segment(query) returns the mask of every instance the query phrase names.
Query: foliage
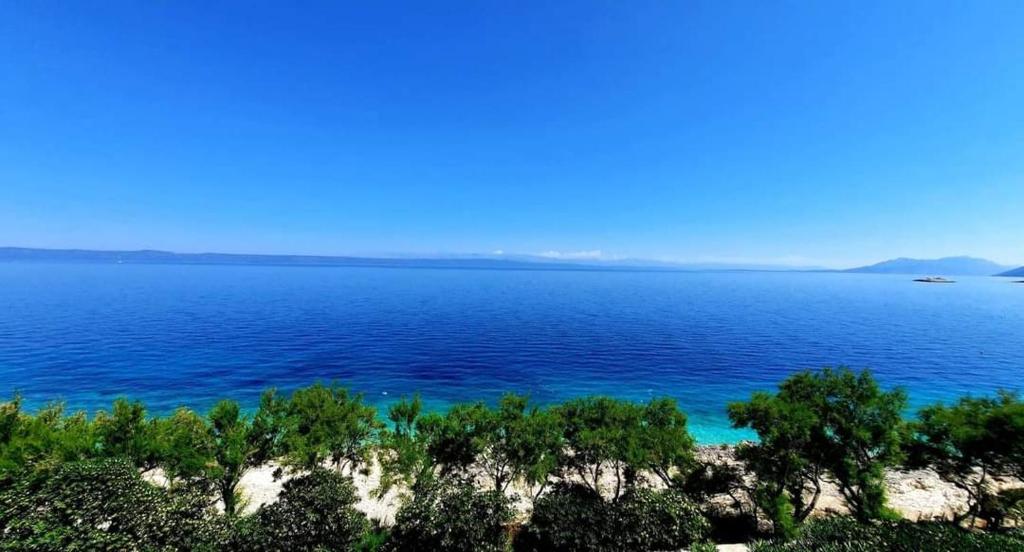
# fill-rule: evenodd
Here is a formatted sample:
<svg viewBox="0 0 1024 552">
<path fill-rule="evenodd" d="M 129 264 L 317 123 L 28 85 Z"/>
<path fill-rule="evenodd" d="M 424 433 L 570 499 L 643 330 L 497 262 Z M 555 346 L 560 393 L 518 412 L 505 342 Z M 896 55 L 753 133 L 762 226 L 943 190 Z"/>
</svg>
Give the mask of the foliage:
<svg viewBox="0 0 1024 552">
<path fill-rule="evenodd" d="M 906 393 L 899 389 L 887 392 L 882 391 L 868 370 L 856 373 L 848 369 L 831 370 L 826 368 L 820 372 L 800 374 L 791 382 L 784 382 L 782 390 L 813 401 L 825 425 L 823 445 L 826 469 L 835 480 L 847 504 L 856 518 L 862 521 L 890 518 L 895 514 L 885 506 L 884 470 L 902 460 L 902 445 L 906 434 L 902 413 L 907 407 Z"/>
<path fill-rule="evenodd" d="M 497 491 L 480 491 L 470 483 L 455 478 L 419 486 L 411 501 L 402 506 L 397 514 L 387 542 L 383 549 L 389 551 L 443 550 L 450 552 L 468 552 L 505 551 L 509 540 L 507 527 L 513 519 L 513 511 L 510 499 Z"/>
<path fill-rule="evenodd" d="M 446 478 L 457 475 L 464 475 L 476 461 L 480 451 L 480 442 L 476 437 L 479 430 L 478 424 L 485 419 L 487 408 L 482 403 L 454 405 L 447 413 L 429 413 L 420 418 L 417 426 L 418 434 L 424 441 L 431 466 L 436 470 L 439 477 Z"/>
<path fill-rule="evenodd" d="M 520 552 L 537 552 L 549 550 L 572 552 L 616 550 L 616 537 L 611 508 L 596 491 L 587 485 L 559 482 L 535 502 L 530 521 L 516 537 L 515 549 Z"/>
<path fill-rule="evenodd" d="M 213 459 L 213 445 L 204 419 L 189 408 L 178 408 L 170 417 L 154 419 L 151 423 L 152 429 L 150 436 L 153 441 L 146 445 L 152 452 L 154 460 L 163 470 L 166 477 L 171 485 L 183 485 L 199 489 L 207 487 L 207 471 Z"/>
<path fill-rule="evenodd" d="M 681 492 L 672 489 L 659 491 L 643 488 L 635 488 L 630 490 L 617 501 L 613 503 L 618 539 L 622 550 L 675 550 L 683 548 L 702 539 L 710 528 L 697 505 L 692 502 Z"/>
<path fill-rule="evenodd" d="M 749 402 L 730 404 L 730 415 L 736 427 L 750 427 L 759 433 L 760 443 L 741 447 L 738 452 L 758 477 L 758 485 L 754 494 L 755 502 L 770 514 L 778 530 L 790 531 L 788 519 L 800 521 L 810 513 L 819 494 L 818 476 L 826 472 L 836 483 L 850 511 L 861 521 L 887 518 L 893 514 L 885 507 L 884 470 L 901 460 L 901 445 L 906 434 L 901 416 L 906 404 L 906 395 L 900 390 L 883 392 L 868 371 L 857 373 L 845 368 L 826 369 L 816 372 L 806 371 L 795 374 L 783 382 L 775 395 L 756 393 Z"/>
<path fill-rule="evenodd" d="M 376 524 L 364 533 L 361 539 L 354 547 L 355 552 L 376 552 L 383 549 L 390 535 L 389 529 Z"/>
<path fill-rule="evenodd" d="M 687 428 L 687 417 L 674 400 L 669 398 L 655 399 L 643 406 L 640 420 L 641 424 L 637 436 L 637 446 L 632 448 L 628 461 L 635 469 L 652 471 L 666 486 L 678 486 L 695 467 L 694 451 L 695 443 Z"/>
<path fill-rule="evenodd" d="M 963 397 L 953 406 L 935 405 L 924 408 L 918 413 L 919 420 L 914 426 L 916 437 L 913 458 L 919 464 L 931 466 L 946 480 L 966 491 L 969 497 L 968 508 L 959 516 L 961 520 L 968 517 L 975 518 L 987 504 L 989 513 L 995 513 L 1000 501 L 992 495 L 992 478 L 1022 474 L 1020 462 L 1024 455 L 1024 405 L 1012 394 L 1002 393 L 992 398 Z"/>
<path fill-rule="evenodd" d="M 375 492 L 378 496 L 382 496 L 397 485 L 401 484 L 408 488 L 413 489 L 430 480 L 433 474 L 433 464 L 428 453 L 426 440 L 418 434 L 418 424 L 422 410 L 422 403 L 418 395 L 410 399 L 404 398 L 390 406 L 388 410 L 388 418 L 391 422 L 393 428 L 381 432 L 377 458 L 381 468 L 380 484 Z"/>
<path fill-rule="evenodd" d="M 596 491 L 585 485 L 560 483 L 536 502 L 531 520 L 517 537 L 515 547 L 520 551 L 564 550 L 571 551 L 666 550 L 684 548 L 702 539 L 708 530 L 708 524 L 697 506 L 678 490 L 655 491 L 641 488 L 631 489 L 615 501 L 605 501 Z"/>
<path fill-rule="evenodd" d="M 685 415 L 670 398 L 640 404 L 603 397 L 582 398 L 544 409 L 517 395 L 505 395 L 494 408 L 481 403 L 454 406 L 448 413 L 423 414 L 419 396 L 393 404 L 387 412 L 392 426 L 386 430 L 362 397 L 333 384 L 298 389 L 288 399 L 268 390 L 254 415 L 245 415 L 235 401 L 221 401 L 204 418 L 184 407 L 165 417 L 149 417 L 143 404 L 120 399 L 90 422 L 84 413 L 67 414 L 59 403 L 26 414 L 18 396 L 0 407 L 0 550 L 174 550 L 181 549 L 292 550 L 505 550 L 514 534 L 512 501 L 505 494 L 515 482 L 528 484 L 534 501 L 533 515 L 513 540 L 518 550 L 617 550 L 698 548 L 709 533 L 709 516 L 715 519 L 715 534 L 751 534 L 762 515 L 771 520 L 777 537 L 792 539 L 793 544 L 767 543 L 763 550 L 914 550 L 922 542 L 935 549 L 1021 549 L 1009 532 L 986 536 L 935 524 L 889 523 L 883 488 L 884 470 L 909 455 L 909 465 L 929 466 L 970 493 L 972 501 L 964 516 L 978 517 L 992 530 L 1024 522 L 1024 489 L 994 491 L 993 478 L 1024 477 L 1024 404 L 1010 394 L 924 408 L 910 430 L 900 417 L 907 400 L 901 391 L 883 392 L 867 372 L 827 370 L 794 374 L 773 393 L 756 393 L 746 402 L 728 406 L 733 425 L 755 429 L 760 439 L 735 449 L 741 464 L 697 463 Z M 379 494 L 399 484 L 412 494 L 397 516 L 394 530 L 372 529 L 359 511 L 353 484 L 341 474 L 367 465 L 374 451 L 382 469 Z M 287 482 L 279 500 L 248 516 L 238 514 L 239 483 L 246 471 L 275 459 L 306 474 Z M 816 503 L 822 479 L 835 481 L 857 521 L 805 521 Z M 167 475 L 169 486 L 148 484 L 139 474 L 158 467 Z M 482 473 L 493 483 L 486 491 L 473 486 Z M 214 496 L 223 502 L 226 516 L 212 509 Z M 733 499 L 728 516 L 715 508 L 729 508 L 720 496 Z M 668 490 L 649 490 L 647 477 Z"/>
<path fill-rule="evenodd" d="M 224 536 L 204 498 L 190 493 L 177 494 L 145 482 L 134 467 L 123 460 L 107 459 L 66 463 L 50 471 L 27 474 L 0 493 L 0 534 L 4 535 L 0 550 L 73 551 L 157 549 L 164 550 L 181 550 L 212 549 Z"/>
<path fill-rule="evenodd" d="M 47 406 L 33 416 L 22 412 L 21 398 L 16 395 L 10 402 L 0 404 L 0 484 L 28 469 L 47 469 L 64 463 L 87 458 L 95 453 L 93 429 L 83 413 L 65 414 L 63 406 L 58 403 Z"/>
<path fill-rule="evenodd" d="M 736 450 L 736 456 L 757 478 L 756 486 L 751 494 L 755 505 L 768 516 L 777 535 L 791 535 L 797 523 L 802 522 L 813 510 L 821 493 L 821 479 L 825 464 L 823 444 L 826 427 L 812 403 L 802 400 L 783 390 L 776 394 L 756 391 L 748 402 L 733 403 L 728 406 L 729 417 L 735 427 L 755 429 L 760 439 L 755 443 L 741 443 Z"/>
<path fill-rule="evenodd" d="M 757 543 L 751 547 L 751 552 L 915 552 L 919 551 L 940 552 L 986 552 L 990 551 L 1013 552 L 1024 552 L 1024 541 L 1008 536 L 967 531 L 954 525 L 936 522 L 914 523 L 903 521 L 872 524 L 861 524 L 850 518 L 835 517 L 815 520 L 804 526 L 799 537 L 793 541 Z"/>
<path fill-rule="evenodd" d="M 542 490 L 557 466 L 562 446 L 562 432 L 558 417 L 549 411 L 532 406 L 524 396 L 505 395 L 494 410 L 483 404 L 457 405 L 444 414 L 419 415 L 421 404 L 418 398 L 393 404 L 388 414 L 395 428 L 382 437 L 382 462 L 389 486 L 394 480 L 403 480 L 409 483 L 434 477 L 468 477 L 471 468 L 478 467 L 491 478 L 496 491 L 504 492 L 513 482 L 522 481 Z"/>
<path fill-rule="evenodd" d="M 267 392 L 261 400 L 261 407 L 255 419 L 251 420 L 242 415 L 238 403 L 226 399 L 216 404 L 208 414 L 209 423 L 208 434 L 213 462 L 207 469 L 206 473 L 219 494 L 227 516 L 234 516 L 238 501 L 238 484 L 248 469 L 260 465 L 269 460 L 274 451 L 274 445 L 278 428 L 268 420 L 273 420 L 274 398 L 273 392 Z"/>
<path fill-rule="evenodd" d="M 353 508 L 358 500 L 351 478 L 323 468 L 317 468 L 308 473 L 286 481 L 277 501 L 262 507 L 248 519 L 240 522 L 232 545 L 233 549 L 251 551 L 350 551 L 361 541 L 369 526 L 364 514 Z"/>
<path fill-rule="evenodd" d="M 474 410 L 477 418 L 475 438 L 479 452 L 478 459 L 484 470 L 491 478 L 497 491 L 504 492 L 513 481 L 522 480 L 542 490 L 557 466 L 558 457 L 562 449 L 562 433 L 558 417 L 549 412 L 530 405 L 526 397 L 510 394 L 502 397 L 496 410 L 478 408 Z"/>
<path fill-rule="evenodd" d="M 561 468 L 578 476 L 583 483 L 599 494 L 603 491 L 600 483 L 605 473 L 611 472 L 616 479 L 612 497 L 617 499 L 625 488 L 633 488 L 641 471 L 650 471 L 668 484 L 677 484 L 679 480 L 692 466 L 694 441 L 686 429 L 686 417 L 671 399 L 657 399 L 646 405 L 642 405 L 606 397 L 589 397 L 569 401 L 556 408 L 564 426 L 566 451 L 561 457 Z"/>
<path fill-rule="evenodd" d="M 140 402 L 120 398 L 114 401 L 111 412 L 101 411 L 97 414 L 94 424 L 100 453 L 106 457 L 126 459 L 134 465 L 145 470 L 150 470 L 158 466 L 159 452 L 154 423 L 147 419 L 145 406 Z"/>
<path fill-rule="evenodd" d="M 718 548 L 713 542 L 707 541 L 695 543 L 689 548 L 689 552 L 717 552 Z"/>
<path fill-rule="evenodd" d="M 329 460 L 340 471 L 357 468 L 368 460 L 371 441 L 379 428 L 375 409 L 363 403 L 363 397 L 359 394 L 350 394 L 348 390 L 335 384 L 328 386 L 318 383 L 312 386 L 296 390 L 287 402 L 284 418 L 284 462 L 297 469 L 312 471 Z"/>
</svg>

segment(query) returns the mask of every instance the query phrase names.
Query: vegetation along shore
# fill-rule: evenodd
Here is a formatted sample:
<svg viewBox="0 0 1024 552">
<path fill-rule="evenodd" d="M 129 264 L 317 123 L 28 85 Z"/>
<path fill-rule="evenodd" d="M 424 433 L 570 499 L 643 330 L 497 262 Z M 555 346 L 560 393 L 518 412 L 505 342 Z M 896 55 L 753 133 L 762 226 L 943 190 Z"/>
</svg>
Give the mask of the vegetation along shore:
<svg viewBox="0 0 1024 552">
<path fill-rule="evenodd" d="M 928 406 L 906 420 L 907 398 L 902 390 L 883 391 L 869 373 L 841 368 L 795 373 L 772 392 L 760 392 L 727 408 L 734 426 L 755 430 L 759 440 L 732 446 L 698 447 L 688 432 L 685 412 L 670 398 L 637 404 L 606 397 L 585 397 L 541 408 L 522 396 L 506 395 L 497 405 L 461 404 L 443 413 L 423 413 L 419 397 L 407 397 L 382 414 L 340 385 L 319 383 L 285 394 L 267 390 L 254 414 L 246 415 L 235 401 L 224 400 L 202 415 L 184 407 L 165 417 L 149 417 L 143 404 L 122 399 L 92 417 L 54 405 L 28 414 L 17 397 L 0 406 L 0 550 L 570 550 L 713 550 L 718 543 L 743 543 L 756 551 L 855 550 L 1024 550 L 1024 485 L 1024 404 L 1013 394 L 963 398 L 954 404 Z"/>
</svg>

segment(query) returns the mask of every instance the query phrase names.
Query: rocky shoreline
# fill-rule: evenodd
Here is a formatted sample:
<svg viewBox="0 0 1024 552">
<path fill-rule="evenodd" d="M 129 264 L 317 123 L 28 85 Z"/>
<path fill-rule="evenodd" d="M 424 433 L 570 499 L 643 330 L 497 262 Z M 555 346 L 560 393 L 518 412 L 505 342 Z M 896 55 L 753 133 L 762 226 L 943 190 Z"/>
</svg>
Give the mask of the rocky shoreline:
<svg viewBox="0 0 1024 552">
<path fill-rule="evenodd" d="M 954 512 L 964 510 L 967 500 L 966 492 L 943 480 L 932 469 L 913 470 L 889 470 L 886 475 L 889 504 L 904 517 L 911 520 L 949 519 Z M 361 500 L 356 507 L 370 518 L 386 525 L 391 523 L 402 499 L 403 489 L 393 489 L 381 497 L 374 496 L 380 481 L 380 469 L 375 465 L 365 473 L 351 473 Z M 271 463 L 249 471 L 242 479 L 240 486 L 245 496 L 244 511 L 253 511 L 261 505 L 275 501 L 288 475 L 275 480 L 274 473 L 280 466 Z M 700 461 L 721 465 L 737 465 L 734 445 L 711 445 L 698 447 L 697 456 Z M 824 481 L 822 492 L 814 515 L 847 513 L 840 494 L 834 484 Z M 515 495 L 517 508 L 524 517 L 528 516 L 531 506 L 529 498 L 530 490 L 513 485 L 508 494 Z M 732 499 L 724 495 L 711 498 L 715 502 L 726 507 L 732 504 Z M 1021 486 L 1018 481 L 1000 481 L 996 486 L 1005 487 Z M 477 479 L 482 488 L 490 482 L 481 474 Z M 649 485 L 656 487 L 660 484 L 648 477 Z M 607 487 L 611 488 L 612 476 L 608 475 Z"/>
</svg>

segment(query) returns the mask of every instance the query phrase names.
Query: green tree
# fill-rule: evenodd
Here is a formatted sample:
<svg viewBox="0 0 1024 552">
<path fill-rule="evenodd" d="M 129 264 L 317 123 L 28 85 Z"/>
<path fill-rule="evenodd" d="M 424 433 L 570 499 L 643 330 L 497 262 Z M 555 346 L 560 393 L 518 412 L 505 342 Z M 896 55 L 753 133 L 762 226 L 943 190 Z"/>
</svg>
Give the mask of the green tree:
<svg viewBox="0 0 1024 552">
<path fill-rule="evenodd" d="M 937 404 L 920 410 L 914 429 L 916 438 L 914 460 L 932 466 L 942 478 L 967 492 L 968 496 L 968 508 L 958 516 L 957 521 L 977 517 L 983 505 L 997 500 L 993 493 L 992 478 L 1017 475 L 1015 457 L 1024 446 L 1024 405 L 1012 394 L 1002 393 L 995 397 L 984 398 L 964 397 L 952 406 Z"/>
<path fill-rule="evenodd" d="M 557 466 L 559 456 L 563 448 L 561 427 L 557 416 L 530 404 L 525 396 L 507 394 L 501 398 L 496 410 L 479 407 L 474 410 L 476 417 L 476 438 L 479 463 L 492 480 L 496 491 L 505 492 L 510 484 L 521 480 L 538 489 L 540 493 Z"/>
<path fill-rule="evenodd" d="M 614 498 L 620 496 L 624 478 L 628 484 L 632 474 L 627 463 L 628 456 L 627 451 L 634 446 L 637 438 L 636 430 L 640 425 L 640 408 L 633 404 L 608 397 L 586 397 L 566 402 L 556 408 L 564 424 L 564 433 L 567 449 L 560 459 L 560 468 L 577 475 L 584 484 L 598 494 L 602 494 L 601 482 L 605 473 L 612 472 L 615 478 Z"/>
<path fill-rule="evenodd" d="M 28 469 L 46 469 L 68 462 L 85 459 L 96 454 L 95 437 L 92 425 L 81 411 L 68 416 L 60 402 L 46 406 L 34 415 L 23 412 L 20 397 L 16 396 L 9 402 L 0 404 L 0 481 L 13 477 Z"/>
<path fill-rule="evenodd" d="M 433 478 L 434 465 L 428 451 L 427 440 L 419 434 L 418 427 L 422 412 L 422 402 L 419 396 L 415 395 L 411 399 L 403 398 L 389 407 L 388 412 L 391 428 L 380 433 L 377 459 L 381 467 L 380 483 L 375 493 L 381 497 L 396 485 L 403 485 L 410 489 L 415 489 L 419 484 L 427 482 Z"/>
<path fill-rule="evenodd" d="M 209 411 L 209 439 L 211 443 L 213 465 L 208 468 L 207 473 L 221 497 L 226 516 L 234 516 L 237 508 L 239 491 L 238 484 L 249 469 L 261 465 L 269 460 L 274 451 L 274 445 L 279 428 L 274 421 L 274 395 L 272 391 L 264 394 L 261 400 L 261 407 L 253 421 L 242 414 L 238 403 L 227 399 L 219 402 Z"/>
<path fill-rule="evenodd" d="M 482 424 L 489 423 L 489 414 L 483 402 L 473 404 L 457 404 L 443 414 L 437 413 L 430 413 L 420 417 L 417 424 L 418 436 L 424 440 L 431 465 L 438 477 L 446 478 L 466 475 L 471 466 L 475 464 L 482 450 L 482 443 L 479 437 L 483 429 Z"/>
<path fill-rule="evenodd" d="M 418 397 L 397 403 L 390 408 L 389 416 L 394 428 L 382 435 L 381 460 L 385 475 L 381 482 L 385 490 L 395 481 L 402 481 L 411 486 L 420 481 L 428 481 L 434 478 L 467 477 L 472 466 L 478 466 L 491 478 L 495 490 L 503 492 L 514 482 L 523 481 L 541 491 L 556 467 L 562 444 L 562 434 L 558 416 L 530 404 L 524 396 L 506 395 L 501 399 L 497 408 L 492 410 L 482 403 L 456 405 L 444 414 L 420 415 L 421 407 Z"/>
<path fill-rule="evenodd" d="M 795 528 L 792 523 L 802 523 L 813 510 L 821 493 L 821 479 L 824 473 L 824 451 L 818 445 L 825 440 L 821 433 L 825 428 L 811 404 L 795 400 L 786 393 L 772 394 L 757 391 L 747 403 L 734 403 L 729 405 L 728 412 L 734 427 L 755 429 L 759 442 L 739 444 L 735 454 L 758 479 L 752 494 L 756 507 L 768 514 L 777 535 L 792 536 Z"/>
<path fill-rule="evenodd" d="M 649 471 L 659 478 L 667 487 L 684 488 L 687 475 L 696 467 L 694 455 L 695 441 L 688 431 L 686 414 L 679 409 L 676 402 L 669 398 L 658 398 L 643 406 L 640 419 L 640 427 L 636 434 L 636 442 L 627 458 L 636 469 Z"/>
<path fill-rule="evenodd" d="M 845 368 L 835 370 L 825 369 L 818 373 L 804 373 L 783 384 L 783 391 L 791 384 L 794 394 L 806 393 L 805 398 L 816 401 L 815 406 L 825 424 L 822 447 L 826 452 L 826 468 L 835 480 L 847 504 L 856 518 L 861 521 L 895 517 L 894 513 L 886 507 L 884 480 L 885 469 L 895 465 L 903 459 L 902 446 L 908 433 L 901 414 L 907 407 L 907 398 L 904 390 L 882 391 L 868 370 L 857 373 Z"/>
<path fill-rule="evenodd" d="M 159 465 L 159 449 L 154 424 L 147 418 L 145 406 L 140 402 L 120 398 L 114 401 L 111 412 L 100 411 L 97 415 L 94 424 L 101 454 L 105 456 L 125 458 L 134 465 L 146 471 L 151 470 Z"/>
<path fill-rule="evenodd" d="M 156 460 L 163 469 L 170 486 L 185 485 L 194 487 L 201 486 L 208 480 L 207 473 L 213 460 L 212 455 L 212 442 L 209 435 L 209 430 L 204 419 L 189 408 L 180 407 L 170 417 L 154 419 L 152 426 Z"/>
<path fill-rule="evenodd" d="M 311 471 L 329 460 L 338 471 L 355 470 L 368 461 L 371 441 L 380 427 L 374 408 L 364 404 L 362 394 L 350 394 L 348 390 L 335 384 L 328 386 L 317 383 L 312 386 L 297 390 L 292 394 L 286 406 L 284 442 L 285 463 L 295 468 Z"/>
<path fill-rule="evenodd" d="M 834 480 L 851 512 L 861 521 L 889 517 L 892 513 L 885 507 L 884 470 L 902 459 L 901 446 L 906 434 L 901 415 L 906 406 L 906 396 L 902 390 L 882 391 L 868 371 L 854 372 L 846 368 L 796 373 L 784 381 L 776 394 L 756 393 L 749 402 L 730 404 L 730 415 L 735 427 L 749 427 L 758 432 L 760 443 L 739 448 L 739 453 L 758 477 L 754 499 L 773 519 L 779 531 L 790 532 L 788 520 L 801 521 L 811 512 L 820 492 L 819 478 L 826 473 Z"/>
</svg>

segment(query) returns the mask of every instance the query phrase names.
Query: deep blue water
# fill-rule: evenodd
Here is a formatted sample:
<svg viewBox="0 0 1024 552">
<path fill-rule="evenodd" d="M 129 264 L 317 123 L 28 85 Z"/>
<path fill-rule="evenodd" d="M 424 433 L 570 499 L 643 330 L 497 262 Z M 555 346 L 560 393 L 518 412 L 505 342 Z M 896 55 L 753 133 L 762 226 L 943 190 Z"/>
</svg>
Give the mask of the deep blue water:
<svg viewBox="0 0 1024 552">
<path fill-rule="evenodd" d="M 636 400 L 665 395 L 675 397 L 690 415 L 693 433 L 703 442 L 728 442 L 746 436 L 729 428 L 723 407 L 759 389 L 771 388 L 793 370 L 831 365 L 870 367 L 885 386 L 906 386 L 914 405 L 1019 386 L 1024 369 L 1024 285 L 997 278 L 963 278 L 955 285 L 914 284 L 905 276 L 810 273 L 694 273 L 476 270 L 0 263 L 0 393 L 21 392 L 31 406 L 59 398 L 73 408 L 100 409 L 120 394 L 142 399 L 156 412 L 182 405 L 205 408 L 224 396 L 255 404 L 260 390 L 272 386 L 287 389 L 321 380 L 337 379 L 379 404 L 418 390 L 434 409 L 456 401 L 493 400 L 506 391 L 525 392 L 544 403 L 586 394 L 608 394 Z"/>
</svg>

